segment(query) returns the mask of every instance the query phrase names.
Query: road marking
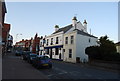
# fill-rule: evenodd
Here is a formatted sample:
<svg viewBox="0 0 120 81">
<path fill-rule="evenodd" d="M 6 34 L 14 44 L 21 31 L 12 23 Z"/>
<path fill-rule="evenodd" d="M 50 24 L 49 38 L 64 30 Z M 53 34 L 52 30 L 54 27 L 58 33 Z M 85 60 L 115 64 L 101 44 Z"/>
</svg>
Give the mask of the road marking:
<svg viewBox="0 0 120 81">
<path fill-rule="evenodd" d="M 69 72 L 64 71 L 64 70 L 54 67 L 52 68 L 55 70 L 60 72 L 53 74 L 46 75 L 49 77 L 57 75 L 60 75 L 68 73 Z"/>
<path fill-rule="evenodd" d="M 67 73 L 67 71 L 57 68 L 53 67 L 53 69 L 54 69 L 61 72 L 66 73 Z"/>
<path fill-rule="evenodd" d="M 50 77 L 51 76 L 53 76 L 53 74 L 49 74 L 51 75 L 46 75 Z"/>
<path fill-rule="evenodd" d="M 46 76 L 50 76 L 49 77 L 51 76 L 58 75 L 69 73 L 67 72 L 60 72 L 62 73 L 52 74 Z"/>
<path fill-rule="evenodd" d="M 85 76 L 90 77 L 91 77 L 93 76 L 89 74 L 85 74 Z"/>
<path fill-rule="evenodd" d="M 69 72 L 63 72 L 61 73 L 57 73 L 59 74 L 62 75 L 60 74 L 65 74 Z"/>
<path fill-rule="evenodd" d="M 60 74 L 65 74 L 63 73 L 57 73 Z"/>
</svg>

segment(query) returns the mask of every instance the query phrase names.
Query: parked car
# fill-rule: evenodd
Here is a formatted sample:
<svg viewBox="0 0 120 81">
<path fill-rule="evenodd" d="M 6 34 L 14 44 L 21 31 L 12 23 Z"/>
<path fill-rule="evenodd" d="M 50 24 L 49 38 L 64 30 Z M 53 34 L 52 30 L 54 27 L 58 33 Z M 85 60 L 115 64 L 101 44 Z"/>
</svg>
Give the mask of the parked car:
<svg viewBox="0 0 120 81">
<path fill-rule="evenodd" d="M 33 66 L 39 69 L 40 68 L 46 67 L 51 68 L 52 68 L 52 60 L 47 56 L 43 55 L 39 55 L 33 60 L 32 64 Z"/>
<path fill-rule="evenodd" d="M 27 60 L 28 57 L 31 52 L 29 51 L 24 51 L 22 55 L 22 59 L 25 60 Z"/>
<path fill-rule="evenodd" d="M 31 53 L 29 55 L 28 53 L 27 59 L 28 63 L 32 63 L 33 59 L 35 59 L 37 56 L 37 54 Z"/>
<path fill-rule="evenodd" d="M 22 51 L 20 51 L 16 50 L 15 53 L 16 56 L 21 56 L 22 55 Z"/>
</svg>

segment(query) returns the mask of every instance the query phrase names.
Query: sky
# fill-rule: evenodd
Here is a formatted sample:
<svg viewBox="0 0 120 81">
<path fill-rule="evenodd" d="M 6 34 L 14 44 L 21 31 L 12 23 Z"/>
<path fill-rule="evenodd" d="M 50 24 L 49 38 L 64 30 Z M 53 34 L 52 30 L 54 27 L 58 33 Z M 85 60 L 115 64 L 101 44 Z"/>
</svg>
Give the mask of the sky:
<svg viewBox="0 0 120 81">
<path fill-rule="evenodd" d="M 38 33 L 38 36 L 43 36 L 52 34 L 55 30 L 54 27 L 56 24 L 59 25 L 60 29 L 62 27 L 64 27 L 72 23 L 72 19 L 75 15 L 77 16 L 77 20 L 83 23 L 83 22 L 85 18 L 88 24 L 87 29 L 88 33 L 90 33 L 90 28 L 91 30 L 92 35 L 99 37 L 107 35 L 108 36 L 110 40 L 114 41 L 115 43 L 118 42 L 118 3 L 116 2 L 8 2 L 6 3 L 7 11 L 6 18 L 5 22 L 11 24 L 11 28 L 10 33 L 12 36 L 13 34 L 14 42 L 19 41 L 23 39 L 30 39 L 30 38 L 35 36 L 36 33 Z"/>
</svg>

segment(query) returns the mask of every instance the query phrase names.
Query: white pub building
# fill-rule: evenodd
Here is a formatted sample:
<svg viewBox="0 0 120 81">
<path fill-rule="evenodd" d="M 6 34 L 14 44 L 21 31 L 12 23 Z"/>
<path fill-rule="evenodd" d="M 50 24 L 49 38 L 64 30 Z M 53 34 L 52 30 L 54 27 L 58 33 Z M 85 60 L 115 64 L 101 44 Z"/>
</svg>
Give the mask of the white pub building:
<svg viewBox="0 0 120 81">
<path fill-rule="evenodd" d="M 83 25 L 80 21 L 78 22 L 77 23 L 77 18 L 75 17 L 73 17 L 72 22 L 73 23 L 69 25 L 61 28 L 60 29 L 58 25 L 55 26 L 55 32 L 50 35 L 45 37 L 44 41 L 45 39 L 44 45 L 41 41 L 43 41 L 43 40 L 39 41 L 42 43 L 39 44 L 43 44 L 39 46 L 45 46 L 43 47 L 39 47 L 43 49 L 44 47 L 44 52 L 40 52 L 41 55 L 46 54 L 50 56 L 50 58 L 55 59 L 63 60 L 64 61 L 76 63 L 77 62 L 88 62 L 89 58 L 88 60 L 88 56 L 89 55 L 85 54 L 85 51 L 86 47 L 98 45 L 97 42 L 98 39 L 95 36 L 88 34 L 87 29 L 87 24 L 86 19 L 83 23 Z"/>
</svg>

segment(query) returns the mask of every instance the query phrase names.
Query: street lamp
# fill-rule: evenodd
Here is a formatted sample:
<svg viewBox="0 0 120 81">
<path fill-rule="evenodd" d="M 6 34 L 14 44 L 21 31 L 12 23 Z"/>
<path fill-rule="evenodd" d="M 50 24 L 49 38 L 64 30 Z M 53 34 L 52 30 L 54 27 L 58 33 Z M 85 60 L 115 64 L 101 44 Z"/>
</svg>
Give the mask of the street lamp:
<svg viewBox="0 0 120 81">
<path fill-rule="evenodd" d="M 17 41 L 18 35 L 22 35 L 23 34 L 20 33 L 16 34 L 15 44 Z"/>
</svg>

